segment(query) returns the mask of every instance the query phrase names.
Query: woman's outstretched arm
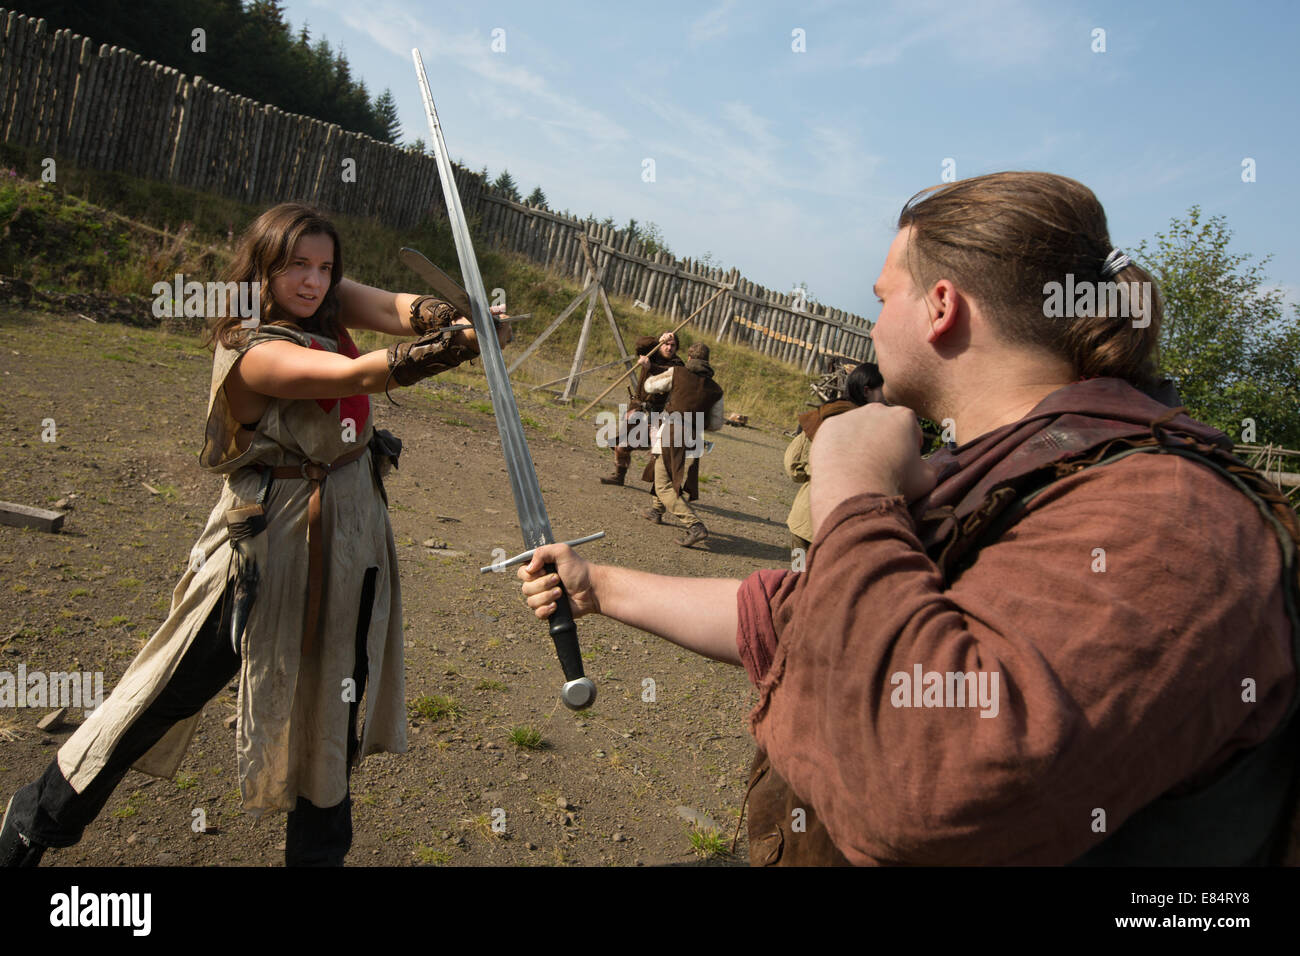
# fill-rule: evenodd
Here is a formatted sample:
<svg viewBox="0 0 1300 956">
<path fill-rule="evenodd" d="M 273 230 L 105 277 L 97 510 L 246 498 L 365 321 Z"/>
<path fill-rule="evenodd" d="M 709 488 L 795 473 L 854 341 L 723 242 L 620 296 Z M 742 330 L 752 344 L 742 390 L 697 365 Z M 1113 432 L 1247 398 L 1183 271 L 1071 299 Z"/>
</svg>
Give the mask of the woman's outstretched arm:
<svg viewBox="0 0 1300 956">
<path fill-rule="evenodd" d="M 409 293 L 393 293 L 342 278 L 335 289 L 341 305 L 340 316 L 343 326 L 350 328 L 371 330 L 395 336 L 411 336 L 417 334 L 410 325 L 410 309 L 417 296 Z"/>
</svg>

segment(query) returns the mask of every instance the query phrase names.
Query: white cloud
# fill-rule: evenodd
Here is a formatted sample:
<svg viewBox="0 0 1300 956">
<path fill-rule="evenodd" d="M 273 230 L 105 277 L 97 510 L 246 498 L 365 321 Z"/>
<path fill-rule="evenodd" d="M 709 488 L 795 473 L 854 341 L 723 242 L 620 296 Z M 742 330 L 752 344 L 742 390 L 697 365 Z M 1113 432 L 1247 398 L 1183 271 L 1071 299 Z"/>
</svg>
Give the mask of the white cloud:
<svg viewBox="0 0 1300 956">
<path fill-rule="evenodd" d="M 903 0 L 894 3 L 892 9 L 876 18 L 873 33 L 887 37 L 856 57 L 855 65 L 868 69 L 894 64 L 906 55 L 929 59 L 938 68 L 944 68 L 950 59 L 962 64 L 1010 68 L 1017 68 L 1045 61 L 1059 45 L 1067 28 L 1044 13 L 1042 7 L 1025 0 L 990 0 L 961 8 L 939 0 Z"/>
<path fill-rule="evenodd" d="M 692 46 L 697 46 L 715 38 L 724 35 L 730 29 L 730 21 L 728 15 L 736 7 L 736 0 L 724 0 L 720 4 L 707 12 L 691 24 L 688 40 Z"/>
<path fill-rule="evenodd" d="M 601 112 L 587 107 L 576 98 L 551 90 L 542 76 L 522 66 L 513 65 L 506 54 L 491 53 L 491 37 L 474 30 L 452 35 L 430 26 L 397 3 L 370 3 L 364 13 L 350 11 L 340 14 L 348 26 L 370 37 L 377 45 L 407 60 L 413 47 L 420 47 L 437 101 L 437 75 L 450 70 L 467 71 L 484 82 L 474 90 L 482 103 L 497 111 L 500 119 L 526 118 L 540 126 L 582 129 L 587 146 L 609 146 L 625 142 L 630 136 L 624 127 Z"/>
<path fill-rule="evenodd" d="M 728 267 L 739 266 L 747 277 L 786 293 L 793 282 L 805 279 L 822 300 L 845 308 L 866 300 L 878 263 L 859 277 L 844 261 L 858 261 L 865 233 L 890 237 L 858 212 L 867 203 L 867 183 L 880 164 L 856 129 L 799 114 L 778 120 L 763 101 L 734 95 L 698 104 L 663 94 L 658 85 L 632 79 L 614 98 L 591 88 L 600 76 L 573 67 L 571 59 L 553 63 L 560 51 L 547 50 L 518 28 L 510 27 L 508 54 L 492 54 L 489 29 L 431 24 L 401 0 L 375 0 L 366 6 L 338 13 L 347 25 L 386 51 L 409 79 L 411 47 L 421 49 L 435 97 L 448 102 L 443 119 L 461 114 L 450 134 L 452 155 L 496 173 L 507 167 L 524 192 L 541 183 L 554 208 L 659 224 L 678 255 L 696 257 L 711 248 Z M 696 37 L 721 36 L 740 13 L 724 2 L 697 21 Z M 412 85 L 404 92 L 393 84 L 409 122 L 406 138 L 427 137 Z M 657 160 L 657 182 L 641 182 L 641 158 Z M 479 119 L 465 123 L 466 111 Z"/>
<path fill-rule="evenodd" d="M 773 150 L 779 143 L 779 139 L 772 132 L 774 124 L 769 120 L 758 115 L 748 104 L 737 101 L 723 103 L 721 109 L 723 117 L 734 127 L 749 138 L 753 147 L 763 151 Z"/>
</svg>

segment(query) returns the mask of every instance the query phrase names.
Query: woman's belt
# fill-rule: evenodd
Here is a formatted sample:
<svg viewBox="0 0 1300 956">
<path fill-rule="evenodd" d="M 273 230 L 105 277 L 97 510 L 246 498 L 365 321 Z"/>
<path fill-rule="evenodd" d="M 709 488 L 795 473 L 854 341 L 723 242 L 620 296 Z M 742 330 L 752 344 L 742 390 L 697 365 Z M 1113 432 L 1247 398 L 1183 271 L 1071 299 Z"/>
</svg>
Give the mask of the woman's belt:
<svg viewBox="0 0 1300 956">
<path fill-rule="evenodd" d="M 257 464 L 250 466 L 260 473 L 270 472 L 270 477 L 276 479 L 300 479 L 312 482 L 312 489 L 308 504 L 308 592 L 301 653 L 305 655 L 314 651 L 319 637 L 320 612 L 323 601 L 324 579 L 324 543 L 321 522 L 321 503 L 322 487 L 327 477 L 334 471 L 359 459 L 368 449 L 368 445 L 363 445 L 328 464 L 303 459 L 298 465 L 275 466 L 268 469 L 266 465 Z"/>
</svg>

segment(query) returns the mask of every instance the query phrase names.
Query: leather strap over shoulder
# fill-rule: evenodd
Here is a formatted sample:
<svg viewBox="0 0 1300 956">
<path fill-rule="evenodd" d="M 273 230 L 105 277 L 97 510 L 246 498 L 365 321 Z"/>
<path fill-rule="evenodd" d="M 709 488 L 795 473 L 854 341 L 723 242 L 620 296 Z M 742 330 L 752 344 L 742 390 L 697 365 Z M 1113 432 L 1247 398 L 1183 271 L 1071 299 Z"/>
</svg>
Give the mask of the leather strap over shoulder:
<svg viewBox="0 0 1300 956">
<path fill-rule="evenodd" d="M 1300 738 L 1300 687 L 1277 728 L 1262 744 L 1235 757 L 1223 771 L 1198 791 L 1176 799 L 1164 797 L 1142 809 L 1120 831 L 1076 862 L 1083 865 L 1153 864 L 1234 865 L 1267 863 L 1284 852 L 1291 863 L 1300 843 L 1299 779 L 1295 773 L 1295 748 Z M 1292 633 L 1292 658 L 1300 675 L 1300 520 L 1284 495 L 1265 478 L 1222 447 L 1164 427 L 1181 409 L 1172 409 L 1151 424 L 1151 438 L 1116 438 L 1083 455 L 1057 462 L 994 487 L 976 509 L 959 521 L 948 507 L 925 516 L 955 518 L 950 536 L 931 547 L 944 578 L 950 583 L 974 562 L 980 548 L 995 541 L 1022 517 L 1033 500 L 1062 478 L 1137 454 L 1173 454 L 1213 469 L 1254 504 L 1277 537 L 1282 557 L 1284 602 Z M 1224 821 L 1239 821 L 1228 828 Z"/>
</svg>

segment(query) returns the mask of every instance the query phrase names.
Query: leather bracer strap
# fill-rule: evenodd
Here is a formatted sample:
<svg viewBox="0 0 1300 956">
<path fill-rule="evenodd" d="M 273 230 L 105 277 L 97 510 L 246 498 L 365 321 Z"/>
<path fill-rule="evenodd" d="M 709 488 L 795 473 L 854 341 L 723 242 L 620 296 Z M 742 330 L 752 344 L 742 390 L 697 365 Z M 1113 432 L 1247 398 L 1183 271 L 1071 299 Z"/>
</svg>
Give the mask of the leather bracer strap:
<svg viewBox="0 0 1300 956">
<path fill-rule="evenodd" d="M 419 336 L 447 327 L 452 324 L 458 316 L 454 307 L 445 301 L 431 295 L 423 295 L 416 298 L 410 307 L 409 320 L 412 330 Z"/>
<path fill-rule="evenodd" d="M 423 379 L 447 370 L 477 356 L 478 350 L 476 345 L 452 345 L 451 339 L 461 328 L 444 328 L 428 333 L 413 341 L 396 344 L 388 349 L 388 364 L 390 371 L 390 382 L 395 381 L 402 386 L 408 386 Z"/>
</svg>

